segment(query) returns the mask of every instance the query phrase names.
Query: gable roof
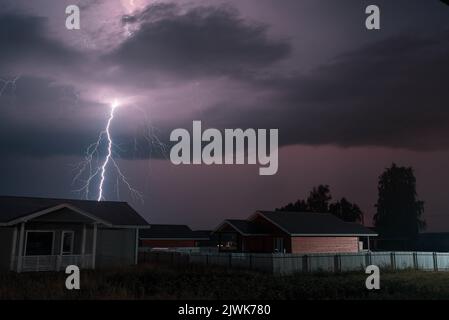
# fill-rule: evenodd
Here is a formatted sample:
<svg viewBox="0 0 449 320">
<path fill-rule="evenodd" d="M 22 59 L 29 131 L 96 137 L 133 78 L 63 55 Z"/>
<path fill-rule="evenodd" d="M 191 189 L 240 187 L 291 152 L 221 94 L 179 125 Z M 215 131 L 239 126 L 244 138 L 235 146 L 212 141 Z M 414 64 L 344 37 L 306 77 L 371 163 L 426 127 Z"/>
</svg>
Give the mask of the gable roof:
<svg viewBox="0 0 449 320">
<path fill-rule="evenodd" d="M 230 226 L 238 232 L 243 235 L 266 235 L 270 234 L 270 230 L 259 224 L 252 221 L 246 220 L 228 219 L 223 222 L 217 229 L 218 230 L 227 224 L 228 225 Z"/>
<path fill-rule="evenodd" d="M 19 219 L 24 219 L 28 217 L 43 212 L 50 211 L 54 208 L 68 207 L 82 214 L 85 214 L 114 226 L 148 226 L 148 222 L 143 218 L 128 204 L 124 202 L 101 201 L 101 202 L 96 201 L 65 199 L 56 199 L 42 198 L 24 197 L 0 196 L 0 224 L 4 224 L 12 222 Z"/>
<path fill-rule="evenodd" d="M 142 230 L 139 235 L 140 239 L 152 239 L 154 240 L 173 239 L 204 240 L 208 240 L 209 236 L 202 233 L 197 232 L 193 231 L 186 225 L 171 225 L 163 224 L 155 225 L 157 224 L 152 224 L 149 229 Z"/>
<path fill-rule="evenodd" d="M 287 233 L 293 236 L 377 236 L 377 233 L 357 223 L 349 223 L 342 220 L 331 214 L 325 213 L 312 213 L 290 212 L 257 211 L 256 213 L 275 225 Z"/>
</svg>

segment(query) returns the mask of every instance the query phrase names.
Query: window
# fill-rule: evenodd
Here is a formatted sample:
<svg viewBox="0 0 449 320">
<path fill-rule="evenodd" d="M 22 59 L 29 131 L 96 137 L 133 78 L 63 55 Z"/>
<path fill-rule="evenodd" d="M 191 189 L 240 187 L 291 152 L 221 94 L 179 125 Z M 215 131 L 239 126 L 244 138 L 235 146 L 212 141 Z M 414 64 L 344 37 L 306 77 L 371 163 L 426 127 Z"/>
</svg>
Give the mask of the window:
<svg viewBox="0 0 449 320">
<path fill-rule="evenodd" d="M 50 231 L 27 231 L 26 235 L 26 239 L 25 256 L 29 256 L 52 255 L 54 236 L 54 232 Z"/>
<path fill-rule="evenodd" d="M 71 255 L 73 254 L 74 240 L 74 232 L 72 231 L 64 231 L 62 232 L 61 249 L 61 255 Z"/>
</svg>

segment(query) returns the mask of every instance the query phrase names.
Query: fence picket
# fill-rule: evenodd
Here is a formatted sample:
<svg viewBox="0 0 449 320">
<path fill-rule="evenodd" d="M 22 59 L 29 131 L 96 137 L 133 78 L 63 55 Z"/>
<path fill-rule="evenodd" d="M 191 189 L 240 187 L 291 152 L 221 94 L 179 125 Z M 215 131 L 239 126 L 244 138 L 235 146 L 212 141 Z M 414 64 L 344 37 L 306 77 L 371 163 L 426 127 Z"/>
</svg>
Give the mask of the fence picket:
<svg viewBox="0 0 449 320">
<path fill-rule="evenodd" d="M 243 268 L 268 272 L 278 274 L 289 274 L 299 272 L 314 272 L 318 271 L 335 272 L 342 272 L 362 270 L 368 265 L 372 264 L 377 265 L 381 268 L 390 268 L 394 270 L 399 270 L 409 268 L 414 268 L 418 270 L 449 270 L 449 255 L 440 253 L 416 252 L 369 252 L 326 254 L 274 254 L 240 253 L 236 254 L 228 253 L 215 253 L 209 252 L 205 253 L 181 252 L 172 251 L 170 252 L 148 252 L 143 255 L 140 262 L 152 262 L 178 264 L 193 264 L 214 265 L 223 266 L 229 268 Z M 444 258 L 438 261 L 438 253 Z M 440 263 L 441 267 L 437 264 Z"/>
</svg>

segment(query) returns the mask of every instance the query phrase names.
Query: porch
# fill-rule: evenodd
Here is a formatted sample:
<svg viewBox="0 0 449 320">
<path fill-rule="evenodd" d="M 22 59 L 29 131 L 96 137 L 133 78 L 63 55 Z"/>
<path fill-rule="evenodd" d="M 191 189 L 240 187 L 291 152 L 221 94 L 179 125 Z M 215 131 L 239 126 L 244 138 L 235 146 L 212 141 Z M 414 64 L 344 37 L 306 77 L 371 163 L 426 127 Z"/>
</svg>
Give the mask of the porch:
<svg viewBox="0 0 449 320">
<path fill-rule="evenodd" d="M 82 269 L 95 269 L 96 261 L 97 238 L 98 228 L 97 223 L 68 223 L 32 221 L 33 222 L 22 223 L 14 228 L 12 239 L 11 258 L 10 270 L 18 272 L 61 271 L 70 265 L 75 265 Z"/>
<path fill-rule="evenodd" d="M 15 257 L 13 263 L 15 265 L 21 265 L 21 272 L 55 271 L 63 271 L 67 266 L 71 265 L 75 265 L 82 269 L 93 269 L 93 255 L 37 255 L 35 256 L 29 256 Z"/>
<path fill-rule="evenodd" d="M 9 271 L 20 272 L 43 271 L 63 271 L 69 265 L 75 265 L 80 268 L 87 269 L 118 267 L 136 264 L 138 257 L 139 228 L 149 228 L 148 223 L 133 210 L 128 204 L 121 202 L 100 202 L 96 201 L 16 197 L 0 197 L 0 272 Z"/>
</svg>

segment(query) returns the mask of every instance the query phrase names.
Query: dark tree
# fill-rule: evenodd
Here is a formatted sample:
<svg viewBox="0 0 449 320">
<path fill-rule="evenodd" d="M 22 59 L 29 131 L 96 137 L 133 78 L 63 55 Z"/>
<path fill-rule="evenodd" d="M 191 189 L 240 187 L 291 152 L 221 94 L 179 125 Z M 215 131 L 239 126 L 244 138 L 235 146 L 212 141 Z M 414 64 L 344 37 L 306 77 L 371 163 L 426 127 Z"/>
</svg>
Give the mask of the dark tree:
<svg viewBox="0 0 449 320">
<path fill-rule="evenodd" d="M 424 202 L 417 200 L 416 183 L 416 179 L 412 168 L 402 167 L 398 167 L 395 163 L 379 177 L 378 190 L 378 200 L 376 205 L 377 211 L 374 217 L 374 223 L 380 235 L 384 237 L 413 238 L 419 233 L 419 231 L 425 228 L 425 221 L 421 219 L 424 209 Z"/>
<path fill-rule="evenodd" d="M 330 213 L 347 222 L 351 222 L 360 223 L 363 221 L 363 213 L 357 204 L 349 202 L 346 198 L 342 198 L 341 200 L 334 203 L 330 204 L 329 209 Z"/>
<path fill-rule="evenodd" d="M 319 185 L 318 187 L 314 187 L 305 201 L 300 199 L 297 201 L 276 209 L 276 211 L 299 212 L 331 213 L 343 220 L 347 222 L 354 222 L 358 223 L 363 222 L 363 214 L 359 207 L 354 203 L 349 202 L 346 198 L 342 198 L 340 201 L 330 204 L 331 196 L 329 185 Z"/>
<path fill-rule="evenodd" d="M 276 209 L 276 211 L 298 212 L 310 212 L 310 211 L 305 200 L 299 200 L 294 203 L 290 203 L 287 205 L 283 207 L 279 208 Z"/>
<path fill-rule="evenodd" d="M 311 191 L 307 200 L 307 206 L 310 212 L 324 213 L 329 212 L 329 203 L 332 198 L 330 193 L 330 189 L 328 185 L 319 185 L 318 187 L 314 187 L 312 191 Z"/>
<path fill-rule="evenodd" d="M 290 203 L 283 207 L 275 209 L 277 211 L 302 212 L 316 212 L 327 213 L 329 210 L 329 202 L 332 198 L 330 194 L 330 190 L 328 185 L 319 185 L 318 187 L 314 187 L 312 191 L 309 194 L 307 200 L 300 199 L 294 203 Z"/>
</svg>

